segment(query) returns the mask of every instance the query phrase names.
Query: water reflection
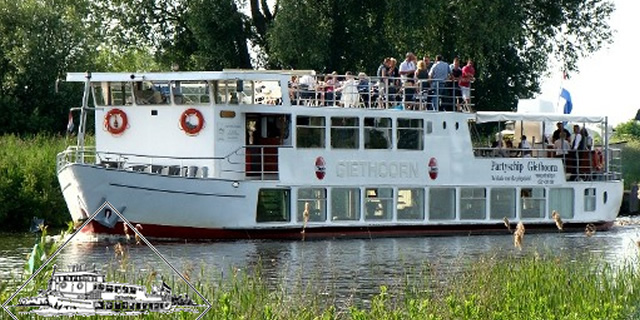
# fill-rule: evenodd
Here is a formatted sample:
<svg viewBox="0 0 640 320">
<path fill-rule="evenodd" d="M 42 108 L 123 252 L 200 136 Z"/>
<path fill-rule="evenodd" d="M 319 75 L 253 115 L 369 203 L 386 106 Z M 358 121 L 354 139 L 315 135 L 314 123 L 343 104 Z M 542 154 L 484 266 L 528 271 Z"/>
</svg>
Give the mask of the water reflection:
<svg viewBox="0 0 640 320">
<path fill-rule="evenodd" d="M 582 233 L 566 233 L 526 234 L 522 252 L 514 248 L 512 235 L 506 233 L 502 235 L 408 238 L 301 241 L 249 241 L 186 243 L 155 243 L 156 248 L 179 270 L 204 266 L 210 274 L 228 277 L 231 272 L 238 269 L 252 273 L 257 267 L 263 278 L 274 284 L 284 284 L 288 286 L 311 285 L 323 292 L 334 294 L 337 300 L 364 298 L 378 292 L 379 285 L 398 286 L 409 277 L 413 277 L 429 263 L 434 269 L 434 273 L 446 275 L 458 271 L 482 255 L 489 254 L 498 257 L 537 251 L 543 254 L 568 255 L 578 259 L 586 254 L 595 254 L 598 258 L 615 263 L 637 259 L 639 250 L 636 241 L 640 239 L 639 225 L 634 223 L 614 228 L 607 232 L 599 232 L 589 239 Z M 0 279 L 5 280 L 21 272 L 26 256 L 33 244 L 33 235 L 0 235 Z M 66 265 L 80 263 L 102 265 L 114 259 L 113 243 L 72 243 L 59 254 L 58 265 Z M 150 268 L 162 268 L 162 263 L 150 249 L 143 245 L 127 245 L 129 256 L 129 263 L 144 271 Z"/>
</svg>

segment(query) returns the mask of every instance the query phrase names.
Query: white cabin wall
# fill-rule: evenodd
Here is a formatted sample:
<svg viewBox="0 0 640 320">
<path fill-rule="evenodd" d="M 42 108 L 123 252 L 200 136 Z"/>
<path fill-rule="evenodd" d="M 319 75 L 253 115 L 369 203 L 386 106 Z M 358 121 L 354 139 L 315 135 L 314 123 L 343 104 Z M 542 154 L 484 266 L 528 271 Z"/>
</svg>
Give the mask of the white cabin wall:
<svg viewBox="0 0 640 320">
<path fill-rule="evenodd" d="M 101 110 L 96 110 L 96 117 L 95 121 L 96 149 L 100 152 L 126 153 L 131 154 L 156 156 L 191 157 L 214 157 L 214 133 L 215 127 L 214 123 L 213 108 L 209 106 L 141 106 L 119 107 L 126 113 L 128 120 L 128 127 L 121 135 L 113 135 L 107 131 L 104 125 L 104 115 L 113 108 L 107 107 Z M 199 134 L 192 136 L 186 134 L 180 127 L 181 114 L 190 107 L 198 109 L 203 115 L 205 123 Z M 213 160 L 192 160 L 182 164 L 213 167 Z M 152 160 L 154 165 L 175 165 L 177 160 L 156 158 Z M 157 115 L 151 115 L 152 110 L 157 110 Z"/>
</svg>

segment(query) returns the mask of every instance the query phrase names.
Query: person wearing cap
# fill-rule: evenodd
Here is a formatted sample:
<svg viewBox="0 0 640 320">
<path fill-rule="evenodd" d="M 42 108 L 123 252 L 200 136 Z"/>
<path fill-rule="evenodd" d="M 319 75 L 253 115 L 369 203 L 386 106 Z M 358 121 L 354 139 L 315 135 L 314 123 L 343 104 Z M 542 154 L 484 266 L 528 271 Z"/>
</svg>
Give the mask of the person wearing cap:
<svg viewBox="0 0 640 320">
<path fill-rule="evenodd" d="M 560 134 L 561 132 L 565 132 L 566 137 L 567 141 L 572 141 L 570 140 L 571 136 L 571 133 L 565 128 L 564 127 L 562 122 L 557 122 L 557 129 L 553 132 L 552 139 L 552 143 L 555 144 L 555 141 L 559 139 L 560 138 Z"/>
</svg>

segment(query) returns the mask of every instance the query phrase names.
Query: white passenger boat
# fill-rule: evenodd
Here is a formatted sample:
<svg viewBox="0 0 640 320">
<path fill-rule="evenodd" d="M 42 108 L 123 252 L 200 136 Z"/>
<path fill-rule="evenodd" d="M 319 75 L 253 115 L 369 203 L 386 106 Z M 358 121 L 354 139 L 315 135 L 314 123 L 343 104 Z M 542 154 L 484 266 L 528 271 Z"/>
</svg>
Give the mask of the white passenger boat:
<svg viewBox="0 0 640 320">
<path fill-rule="evenodd" d="M 365 90 L 344 89 L 359 82 L 348 82 L 330 95 L 309 72 L 228 70 L 213 72 L 67 74 L 67 82 L 85 82 L 85 94 L 80 116 L 78 143 L 58 155 L 57 172 L 64 197 L 74 221 L 84 221 L 107 201 L 133 223 L 142 225 L 146 237 L 191 239 L 407 236 L 430 234 L 509 232 L 506 226 L 523 221 L 528 231 L 556 229 L 557 221 L 562 220 L 564 229 L 581 229 L 590 224 L 602 230 L 611 226 L 619 211 L 624 190 L 619 169 L 620 152 L 609 147 L 606 129 L 595 148 L 570 155 L 576 160 L 557 158 L 543 138 L 544 128 L 563 120 L 569 124 L 600 123 L 606 128 L 608 118 L 550 114 L 432 111 L 432 90 L 398 102 L 387 95 L 392 90 L 371 89 L 377 81 L 372 78 Z M 478 122 L 513 122 L 527 129 L 532 150 L 488 149 L 486 145 L 473 145 L 472 129 Z M 95 234 L 123 234 L 122 223 L 105 209 L 82 231 Z M 95 146 L 85 146 L 84 139 L 88 118 L 95 124 Z M 292 84 L 292 75 L 312 77 L 311 86 Z"/>
</svg>

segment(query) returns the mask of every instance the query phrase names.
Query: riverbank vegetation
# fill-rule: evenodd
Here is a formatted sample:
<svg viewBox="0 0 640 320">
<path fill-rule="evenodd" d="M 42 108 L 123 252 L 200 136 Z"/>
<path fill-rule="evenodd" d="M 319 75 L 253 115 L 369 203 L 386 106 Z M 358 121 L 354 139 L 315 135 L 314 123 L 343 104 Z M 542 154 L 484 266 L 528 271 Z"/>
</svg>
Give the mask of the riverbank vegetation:
<svg viewBox="0 0 640 320">
<path fill-rule="evenodd" d="M 421 270 L 405 270 L 405 276 L 392 284 L 382 273 L 378 293 L 356 298 L 337 293 L 335 288 L 317 286 L 312 276 L 287 277 L 284 273 L 276 280 L 263 277 L 258 266 L 255 270 L 223 272 L 204 267 L 184 271 L 187 277 L 194 279 L 195 286 L 213 306 L 203 319 L 350 319 L 354 320 L 407 319 L 475 319 L 479 320 L 490 319 L 634 319 L 640 316 L 640 276 L 634 262 L 607 263 L 595 256 L 581 257 L 560 256 L 551 252 L 541 253 L 530 251 L 524 254 L 519 252 L 486 254 L 478 258 L 461 259 L 460 272 L 443 273 L 435 263 L 425 261 Z M 117 272 L 123 265 L 112 265 L 107 273 L 110 281 L 136 283 L 149 287 L 151 276 L 137 272 Z M 0 287 L 0 296 L 5 300 L 11 293 L 8 287 Z M 23 294 L 35 295 L 39 286 L 29 286 Z M 174 286 L 174 292 L 184 292 L 189 289 L 183 284 Z M 144 319 L 162 319 L 167 315 L 150 314 Z M 192 291 L 189 296 L 199 303 L 199 298 Z"/>
<path fill-rule="evenodd" d="M 75 143 L 63 136 L 37 135 L 26 137 L 20 137 L 13 135 L 5 135 L 0 137 L 0 205 L 0 231 L 24 231 L 28 229 L 34 216 L 45 219 L 46 223 L 55 227 L 64 226 L 70 219 L 56 176 L 56 154 L 64 150 L 67 144 Z"/>
</svg>

